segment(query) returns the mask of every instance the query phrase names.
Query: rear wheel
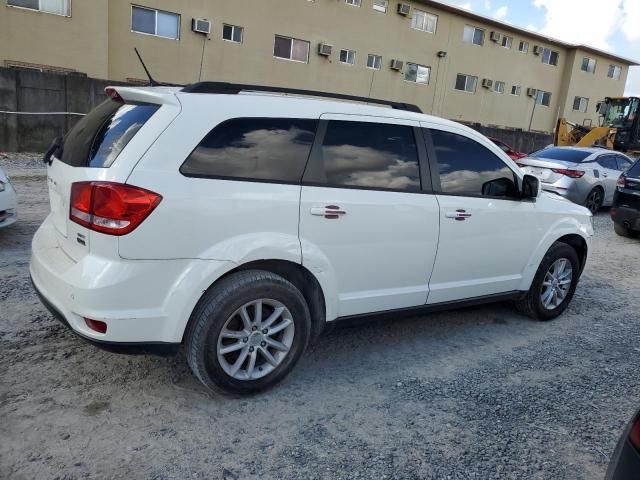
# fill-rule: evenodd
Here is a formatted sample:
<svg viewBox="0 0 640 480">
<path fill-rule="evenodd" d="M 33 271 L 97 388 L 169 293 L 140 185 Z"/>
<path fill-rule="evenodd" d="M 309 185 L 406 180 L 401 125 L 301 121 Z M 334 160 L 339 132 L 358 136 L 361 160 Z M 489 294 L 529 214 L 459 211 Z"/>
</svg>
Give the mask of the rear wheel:
<svg viewBox="0 0 640 480">
<path fill-rule="evenodd" d="M 530 288 L 526 295 L 516 303 L 518 310 L 532 318 L 543 321 L 551 320 L 559 316 L 567 307 L 573 297 L 580 275 L 580 265 L 577 253 L 571 246 L 563 243 L 556 243 L 549 250 L 540 264 Z"/>
<path fill-rule="evenodd" d="M 269 388 L 281 380 L 292 370 L 307 346 L 310 334 L 310 314 L 303 296 L 291 283 L 279 276 L 265 271 L 249 270 L 232 274 L 222 280 L 207 292 L 192 315 L 186 339 L 188 362 L 193 371 L 205 386 L 230 393 L 250 393 Z"/>
<path fill-rule="evenodd" d="M 588 208 L 594 216 L 599 211 L 603 204 L 604 198 L 604 193 L 601 188 L 596 187 L 588 195 L 584 206 Z"/>
</svg>

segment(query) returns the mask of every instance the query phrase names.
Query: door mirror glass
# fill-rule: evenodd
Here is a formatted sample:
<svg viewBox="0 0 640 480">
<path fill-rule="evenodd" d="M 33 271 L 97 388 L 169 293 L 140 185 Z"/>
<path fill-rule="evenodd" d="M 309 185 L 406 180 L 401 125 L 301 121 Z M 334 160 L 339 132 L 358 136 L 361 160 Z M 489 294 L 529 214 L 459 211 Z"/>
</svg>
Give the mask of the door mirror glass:
<svg viewBox="0 0 640 480">
<path fill-rule="evenodd" d="M 525 175 L 522 182 L 522 198 L 528 198 L 530 199 L 537 198 L 541 189 L 540 181 L 537 177 L 530 175 Z"/>
<path fill-rule="evenodd" d="M 482 186 L 482 196 L 501 197 L 517 197 L 517 188 L 513 180 L 509 178 L 503 177 L 485 182 Z"/>
</svg>

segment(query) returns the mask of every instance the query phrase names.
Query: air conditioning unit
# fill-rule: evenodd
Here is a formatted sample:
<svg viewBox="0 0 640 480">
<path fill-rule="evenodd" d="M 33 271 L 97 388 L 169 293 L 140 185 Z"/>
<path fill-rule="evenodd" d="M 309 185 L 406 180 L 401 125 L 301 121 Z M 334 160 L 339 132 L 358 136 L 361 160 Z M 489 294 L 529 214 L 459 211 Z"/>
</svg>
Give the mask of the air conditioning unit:
<svg viewBox="0 0 640 480">
<path fill-rule="evenodd" d="M 527 88 L 527 96 L 532 97 L 537 97 L 538 91 L 537 89 L 533 88 Z"/>
<path fill-rule="evenodd" d="M 391 60 L 390 68 L 397 71 L 401 71 L 403 67 L 403 61 L 394 59 Z"/>
<path fill-rule="evenodd" d="M 318 47 L 318 53 L 319 55 L 328 57 L 331 56 L 333 46 L 328 44 L 322 43 L 320 43 Z"/>
<path fill-rule="evenodd" d="M 203 19 L 199 19 L 193 18 L 192 21 L 192 31 L 198 33 L 209 34 L 211 30 L 211 22 L 207 20 Z"/>
<path fill-rule="evenodd" d="M 483 79 L 482 82 L 482 87 L 489 89 L 493 87 L 493 80 L 489 79 Z"/>
<path fill-rule="evenodd" d="M 403 3 L 398 3 L 397 8 L 397 13 L 403 16 L 407 16 L 410 15 L 411 11 L 411 7 L 409 4 Z"/>
<path fill-rule="evenodd" d="M 543 51 L 543 48 L 541 46 L 535 45 L 533 49 L 534 56 L 535 55 L 541 55 Z"/>
<path fill-rule="evenodd" d="M 490 37 L 491 41 L 496 42 L 496 43 L 501 41 L 502 37 L 502 35 L 498 32 L 492 31 L 490 35 Z"/>
</svg>

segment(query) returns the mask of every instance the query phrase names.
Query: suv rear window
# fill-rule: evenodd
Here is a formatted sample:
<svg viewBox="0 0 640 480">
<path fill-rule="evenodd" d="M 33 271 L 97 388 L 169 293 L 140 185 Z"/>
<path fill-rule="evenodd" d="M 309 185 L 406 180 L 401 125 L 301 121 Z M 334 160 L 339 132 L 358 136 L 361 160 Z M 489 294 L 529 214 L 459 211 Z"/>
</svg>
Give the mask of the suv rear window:
<svg viewBox="0 0 640 480">
<path fill-rule="evenodd" d="M 238 118 L 224 122 L 213 129 L 200 143 L 181 166 L 180 171 L 185 176 L 213 178 L 229 178 L 243 180 L 254 180 L 282 182 L 300 182 L 306 165 L 315 136 L 317 121 L 308 119 L 274 118 Z"/>
<path fill-rule="evenodd" d="M 92 167 L 105 168 L 110 167 L 124 148 L 140 129 L 161 106 L 150 104 L 125 104 L 112 100 L 107 100 L 98 106 L 80 120 L 65 136 L 61 161 L 75 167 Z"/>
<path fill-rule="evenodd" d="M 640 159 L 639 159 L 632 165 L 626 173 L 626 176 L 629 177 L 636 178 L 640 178 Z"/>
<path fill-rule="evenodd" d="M 592 152 L 580 150 L 557 148 L 547 148 L 542 150 L 541 150 L 534 153 L 529 156 L 531 158 L 548 159 L 572 162 L 577 163 L 581 162 L 592 154 Z"/>
</svg>

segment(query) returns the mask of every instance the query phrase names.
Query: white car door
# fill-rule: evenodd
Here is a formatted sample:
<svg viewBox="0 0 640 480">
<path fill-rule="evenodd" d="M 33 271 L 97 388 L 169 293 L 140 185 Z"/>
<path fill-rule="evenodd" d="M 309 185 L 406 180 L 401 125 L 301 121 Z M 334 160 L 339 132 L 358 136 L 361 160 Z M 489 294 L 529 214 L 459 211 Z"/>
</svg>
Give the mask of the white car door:
<svg viewBox="0 0 640 480">
<path fill-rule="evenodd" d="M 420 168 L 420 158 L 426 164 L 425 149 L 418 123 L 404 120 L 346 115 L 323 115 L 303 181 L 300 209 L 300 238 L 304 265 L 317 275 L 328 275 L 335 288 L 338 317 L 424 305 L 427 298 L 429 277 L 434 262 L 438 238 L 439 209 L 435 196 L 429 193 L 428 168 Z"/>
<path fill-rule="evenodd" d="M 428 303 L 433 304 L 513 292 L 519 288 L 529 257 L 542 233 L 537 219 L 535 201 L 518 199 L 517 175 L 500 155 L 498 148 L 480 138 L 474 138 L 466 131 L 452 127 L 433 127 L 423 133 L 427 142 L 434 187 L 440 207 L 440 236 L 437 256 L 429 286 L 430 290 Z"/>
</svg>

